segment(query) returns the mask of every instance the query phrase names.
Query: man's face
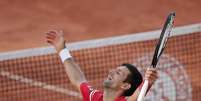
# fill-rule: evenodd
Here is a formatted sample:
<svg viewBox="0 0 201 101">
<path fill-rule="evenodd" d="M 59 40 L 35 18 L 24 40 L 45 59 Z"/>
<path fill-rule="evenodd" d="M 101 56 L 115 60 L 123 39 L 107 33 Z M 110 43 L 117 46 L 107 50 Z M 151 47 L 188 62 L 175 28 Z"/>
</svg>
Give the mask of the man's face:
<svg viewBox="0 0 201 101">
<path fill-rule="evenodd" d="M 130 73 L 131 72 L 127 69 L 128 68 L 124 66 L 121 66 L 117 67 L 117 68 L 110 71 L 107 77 L 104 81 L 104 87 L 106 88 L 119 89 L 120 87 L 124 82 L 122 81 L 126 81 L 125 80 Z"/>
</svg>

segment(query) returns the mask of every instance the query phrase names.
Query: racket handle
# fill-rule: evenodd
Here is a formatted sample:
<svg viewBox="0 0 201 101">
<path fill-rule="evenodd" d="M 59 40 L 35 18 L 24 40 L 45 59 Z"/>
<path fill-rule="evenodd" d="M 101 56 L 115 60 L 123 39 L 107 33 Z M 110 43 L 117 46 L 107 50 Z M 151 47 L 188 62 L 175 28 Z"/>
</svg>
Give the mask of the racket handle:
<svg viewBox="0 0 201 101">
<path fill-rule="evenodd" d="M 144 84 L 143 85 L 139 95 L 137 101 L 143 101 L 145 96 L 148 89 L 148 80 L 145 80 Z"/>
</svg>

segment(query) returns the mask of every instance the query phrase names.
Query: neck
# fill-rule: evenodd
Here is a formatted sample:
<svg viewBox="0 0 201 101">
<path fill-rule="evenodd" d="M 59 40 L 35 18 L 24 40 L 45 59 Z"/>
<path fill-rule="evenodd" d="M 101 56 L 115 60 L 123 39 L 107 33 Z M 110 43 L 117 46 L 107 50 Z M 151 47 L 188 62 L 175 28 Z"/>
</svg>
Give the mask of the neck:
<svg viewBox="0 0 201 101">
<path fill-rule="evenodd" d="M 123 91 L 117 91 L 114 89 L 109 88 L 105 88 L 104 91 L 103 97 L 103 101 L 114 101 L 116 97 L 121 96 L 121 93 L 122 95 Z"/>
</svg>

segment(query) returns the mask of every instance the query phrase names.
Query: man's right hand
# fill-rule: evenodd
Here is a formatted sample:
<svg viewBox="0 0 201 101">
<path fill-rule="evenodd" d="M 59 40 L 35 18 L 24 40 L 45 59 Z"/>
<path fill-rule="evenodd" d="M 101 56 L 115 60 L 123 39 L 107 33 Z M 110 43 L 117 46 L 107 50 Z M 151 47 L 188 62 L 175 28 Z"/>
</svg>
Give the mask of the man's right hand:
<svg viewBox="0 0 201 101">
<path fill-rule="evenodd" d="M 63 31 L 51 30 L 52 31 L 48 31 L 46 34 L 46 42 L 54 46 L 58 54 L 62 49 L 66 48 L 65 47 L 65 43 Z"/>
</svg>

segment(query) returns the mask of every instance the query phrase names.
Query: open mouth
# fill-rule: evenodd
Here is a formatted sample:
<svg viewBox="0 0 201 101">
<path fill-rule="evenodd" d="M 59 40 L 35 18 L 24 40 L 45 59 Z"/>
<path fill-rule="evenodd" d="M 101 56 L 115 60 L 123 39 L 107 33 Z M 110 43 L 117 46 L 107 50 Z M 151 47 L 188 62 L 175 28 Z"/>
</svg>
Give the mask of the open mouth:
<svg viewBox="0 0 201 101">
<path fill-rule="evenodd" d="M 108 75 L 108 80 L 112 80 L 113 79 L 111 75 Z"/>
</svg>

